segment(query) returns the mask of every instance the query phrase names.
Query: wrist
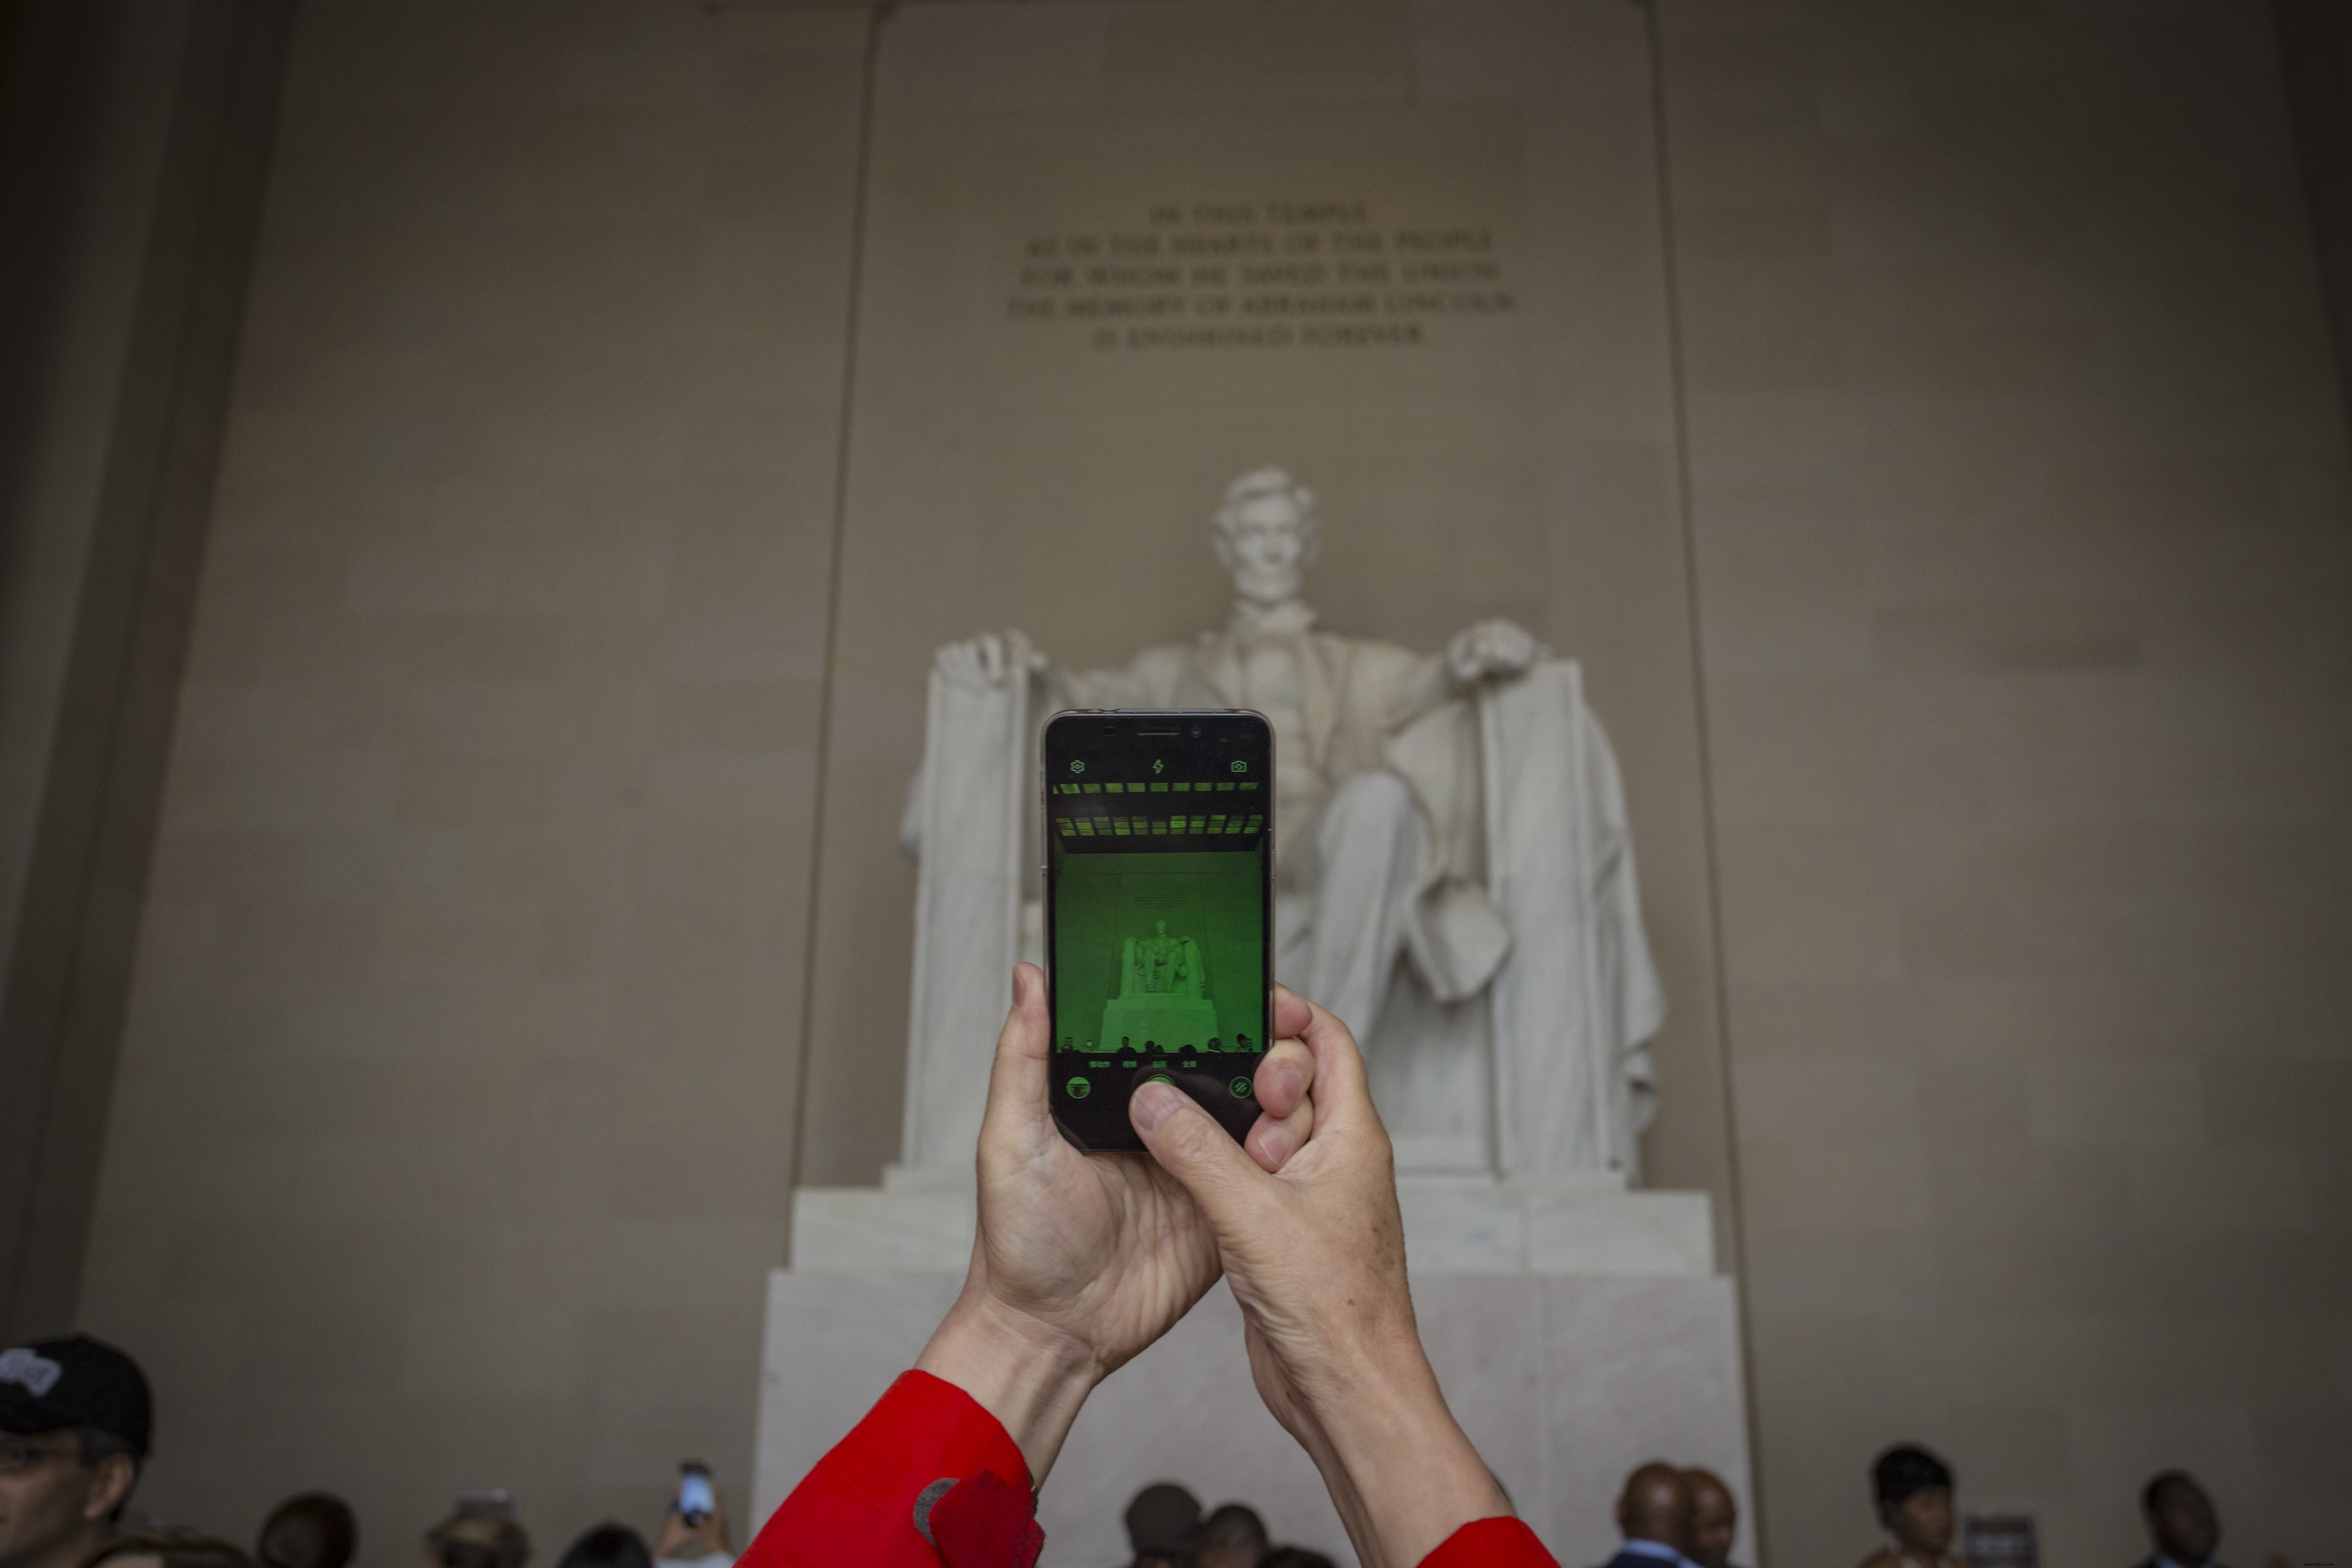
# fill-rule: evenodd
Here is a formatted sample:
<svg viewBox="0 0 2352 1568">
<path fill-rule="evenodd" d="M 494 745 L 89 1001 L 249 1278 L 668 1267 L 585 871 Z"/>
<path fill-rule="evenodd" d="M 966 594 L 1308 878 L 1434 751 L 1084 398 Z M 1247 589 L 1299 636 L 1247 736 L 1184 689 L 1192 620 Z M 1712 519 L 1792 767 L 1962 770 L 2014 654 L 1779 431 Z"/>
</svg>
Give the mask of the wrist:
<svg viewBox="0 0 2352 1568">
<path fill-rule="evenodd" d="M 1486 1466 L 1452 1415 L 1416 1336 L 1393 1353 L 1369 1361 L 1317 1402 L 1316 1423 L 1328 1454 L 1317 1456 L 1328 1471 L 1336 1468 L 1360 1510 L 1360 1529 L 1371 1538 L 1355 1542 L 1365 1563 L 1403 1568 L 1418 1563 L 1463 1526 L 1476 1520 L 1510 1514 L 1511 1507 Z"/>
<path fill-rule="evenodd" d="M 1105 1373 L 1087 1348 L 1063 1332 L 969 1291 L 952 1307 L 916 1362 L 917 1369 L 955 1384 L 994 1416 L 1024 1455 L 1032 1488 L 1042 1487 L 1077 1411 Z"/>
</svg>

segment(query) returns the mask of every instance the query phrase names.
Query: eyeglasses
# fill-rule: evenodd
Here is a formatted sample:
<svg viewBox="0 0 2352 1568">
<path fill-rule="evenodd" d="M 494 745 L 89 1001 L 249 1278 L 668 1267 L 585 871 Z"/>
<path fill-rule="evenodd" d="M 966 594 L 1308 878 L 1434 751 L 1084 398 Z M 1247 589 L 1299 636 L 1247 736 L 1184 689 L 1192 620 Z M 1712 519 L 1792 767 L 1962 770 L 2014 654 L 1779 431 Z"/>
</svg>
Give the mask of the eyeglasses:
<svg viewBox="0 0 2352 1568">
<path fill-rule="evenodd" d="M 78 1445 L 58 1446 L 0 1438 L 0 1476 L 13 1476 L 25 1474 L 45 1461 L 68 1458 L 79 1458 Z"/>
</svg>

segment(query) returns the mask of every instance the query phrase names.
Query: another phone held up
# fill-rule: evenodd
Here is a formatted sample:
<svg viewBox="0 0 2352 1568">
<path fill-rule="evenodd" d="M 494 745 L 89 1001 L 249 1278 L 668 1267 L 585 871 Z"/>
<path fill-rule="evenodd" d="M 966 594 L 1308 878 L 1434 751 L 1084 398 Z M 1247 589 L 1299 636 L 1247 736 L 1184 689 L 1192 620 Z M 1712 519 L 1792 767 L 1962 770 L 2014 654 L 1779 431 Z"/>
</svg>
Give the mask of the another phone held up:
<svg viewBox="0 0 2352 1568">
<path fill-rule="evenodd" d="M 676 1510 L 682 1521 L 690 1528 L 698 1527 L 713 1515 L 717 1507 L 709 1468 L 700 1460 L 687 1460 L 680 1465 L 680 1478 L 675 1504 Z"/>
<path fill-rule="evenodd" d="M 1269 1043 L 1272 996 L 1273 750 L 1269 723 L 1255 711 L 1216 710 L 1064 711 L 1048 721 L 1044 736 L 1045 909 L 1053 1026 L 1052 1109 L 1066 1139 L 1091 1152 L 1141 1149 L 1127 1113 L 1130 1093 L 1153 1078 L 1168 1080 L 1200 1103 L 1239 1141 L 1257 1118 L 1253 1075 Z"/>
</svg>

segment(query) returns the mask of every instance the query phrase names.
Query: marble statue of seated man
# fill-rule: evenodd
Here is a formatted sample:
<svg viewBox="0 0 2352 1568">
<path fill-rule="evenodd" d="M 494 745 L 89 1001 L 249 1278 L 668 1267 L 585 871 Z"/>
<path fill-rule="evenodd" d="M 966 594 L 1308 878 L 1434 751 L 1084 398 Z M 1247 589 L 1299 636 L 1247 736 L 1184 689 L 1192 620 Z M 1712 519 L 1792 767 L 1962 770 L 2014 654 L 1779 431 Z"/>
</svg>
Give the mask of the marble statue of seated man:
<svg viewBox="0 0 2352 1568">
<path fill-rule="evenodd" d="M 1461 633 L 1444 654 L 1422 656 L 1393 645 L 1321 633 L 1300 591 L 1318 548 L 1318 521 L 1313 493 L 1271 466 L 1236 479 L 1214 516 L 1214 551 L 1234 577 L 1237 597 L 1228 626 L 1189 645 L 1145 649 L 1122 668 L 1086 671 L 1052 667 L 1015 634 L 984 637 L 941 649 L 939 668 L 950 681 L 998 685 L 1017 670 L 1043 672 L 1055 708 L 1223 707 L 1255 710 L 1268 718 L 1276 742 L 1276 971 L 1285 983 L 1319 1000 L 1365 1039 L 1375 1038 L 1394 963 L 1409 949 L 1433 994 L 1444 1002 L 1473 995 L 1499 965 L 1510 943 L 1507 928 L 1470 877 L 1449 877 L 1478 858 L 1463 821 L 1475 813 L 1475 743 L 1451 730 L 1413 748 L 1444 777 L 1412 780 L 1390 754 L 1392 743 L 1479 681 L 1524 672 L 1538 653 L 1533 637 L 1509 621 L 1488 621 Z"/>
<path fill-rule="evenodd" d="M 1166 921 L 1157 921 L 1153 935 L 1123 940 L 1119 992 L 1105 1007 L 1100 1035 L 1091 1047 L 1101 1052 L 1129 1051 L 1217 1050 L 1227 1048 L 1219 1033 L 1216 1005 L 1205 996 L 1206 965 L 1198 942 L 1190 937 L 1171 937 Z"/>
<path fill-rule="evenodd" d="M 1213 547 L 1237 594 L 1227 623 L 1188 644 L 1145 648 L 1122 667 L 1088 670 L 1055 666 L 1014 631 L 946 645 L 936 658 L 923 771 L 910 797 L 901 838 L 921 862 L 907 1144 L 911 1161 L 964 1145 L 972 1106 L 957 996 L 1002 988 L 999 964 L 1035 937 L 1023 932 L 1022 800 L 1034 801 L 1036 726 L 1059 709 L 1231 708 L 1263 713 L 1275 736 L 1275 973 L 1342 1018 L 1363 1042 L 1376 1076 L 1432 1117 L 1430 1137 L 1488 1147 L 1470 1159 L 1501 1172 L 1633 1171 L 1634 1136 L 1650 1113 L 1647 1042 L 1664 1011 L 1640 922 L 1622 788 L 1605 737 L 1582 704 L 1580 674 L 1510 621 L 1483 621 L 1434 655 L 1321 630 L 1301 591 L 1319 540 L 1315 496 L 1279 468 L 1262 467 L 1232 481 L 1213 516 Z M 1150 938 L 1148 988 L 1180 957 Z"/>
</svg>

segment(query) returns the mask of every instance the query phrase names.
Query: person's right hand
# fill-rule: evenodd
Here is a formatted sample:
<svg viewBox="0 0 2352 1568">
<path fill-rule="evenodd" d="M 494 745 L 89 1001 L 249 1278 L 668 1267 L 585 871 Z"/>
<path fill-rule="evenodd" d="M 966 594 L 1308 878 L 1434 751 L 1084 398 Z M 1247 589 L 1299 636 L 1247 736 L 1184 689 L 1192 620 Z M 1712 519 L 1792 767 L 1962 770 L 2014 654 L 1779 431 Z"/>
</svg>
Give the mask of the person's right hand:
<svg viewBox="0 0 2352 1568">
<path fill-rule="evenodd" d="M 1370 1100 L 1361 1056 L 1345 1026 L 1327 1011 L 1280 989 L 1274 1016 L 1277 1040 L 1302 1037 L 1314 1060 L 1310 1113 L 1283 1129 L 1285 1148 L 1243 1150 L 1191 1100 L 1169 1085 L 1146 1085 L 1130 1099 L 1130 1117 L 1154 1157 L 1191 1192 L 1213 1229 L 1223 1270 L 1244 1315 L 1252 1374 L 1271 1412 L 1318 1462 L 1365 1568 L 1402 1568 L 1419 1562 L 1466 1522 L 1512 1511 L 1491 1475 L 1450 1415 L 1419 1340 L 1410 1296 L 1391 1143 Z"/>
</svg>

